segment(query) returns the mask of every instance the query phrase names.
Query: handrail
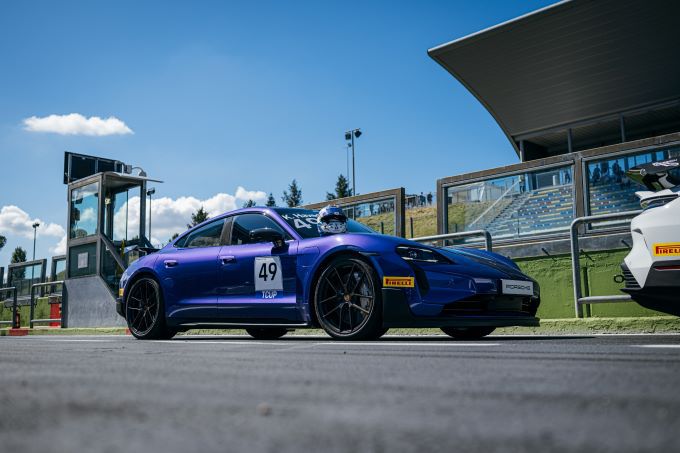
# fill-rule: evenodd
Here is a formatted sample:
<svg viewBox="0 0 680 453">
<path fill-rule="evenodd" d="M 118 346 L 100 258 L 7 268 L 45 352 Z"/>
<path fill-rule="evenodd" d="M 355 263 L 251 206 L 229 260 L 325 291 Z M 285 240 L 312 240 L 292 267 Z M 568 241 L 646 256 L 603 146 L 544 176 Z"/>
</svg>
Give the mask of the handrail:
<svg viewBox="0 0 680 453">
<path fill-rule="evenodd" d="M 583 317 L 582 304 L 627 302 L 631 300 L 630 295 L 623 295 L 589 296 L 583 297 L 582 293 L 580 273 L 580 251 L 578 243 L 579 237 L 579 226 L 582 224 L 600 222 L 610 220 L 627 219 L 639 215 L 642 211 L 639 210 L 635 211 L 627 211 L 618 213 L 614 213 L 580 217 L 573 220 L 570 227 L 572 274 L 574 293 L 574 302 L 575 314 L 577 318 Z"/>
<path fill-rule="evenodd" d="M 107 237 L 102 234 L 100 237 L 105 245 L 107 250 L 122 270 L 125 270 L 127 267 L 121 257 L 116 253 L 115 254 L 116 247 Z"/>
<path fill-rule="evenodd" d="M 17 288 L 13 286 L 14 287 L 10 287 L 0 288 L 0 293 L 9 292 L 13 292 L 12 316 L 11 321 L 0 321 L 0 325 L 6 324 L 10 324 L 12 328 L 19 328 L 17 321 L 17 312 L 18 308 L 17 299 Z"/>
<path fill-rule="evenodd" d="M 48 282 L 44 283 L 40 283 L 32 285 L 31 290 L 30 308 L 29 321 L 29 328 L 33 328 L 33 324 L 37 322 L 60 322 L 62 328 L 65 327 L 65 321 L 64 314 L 66 306 L 66 301 L 64 295 L 64 283 L 63 279 L 58 281 Z M 40 319 L 34 319 L 35 301 L 35 289 L 39 287 L 52 286 L 59 285 L 60 283 L 62 286 L 61 302 L 62 304 L 62 318 Z"/>
<path fill-rule="evenodd" d="M 493 208 L 512 190 L 520 183 L 519 179 L 513 184 L 499 197 L 481 214 L 475 219 L 466 226 L 470 227 L 475 224 L 485 215 Z"/>
<path fill-rule="evenodd" d="M 426 236 L 415 238 L 409 239 L 416 242 L 435 242 L 439 240 L 452 239 L 464 237 L 483 236 L 484 238 L 486 251 L 492 252 L 492 236 L 488 231 L 484 229 L 479 230 L 475 230 L 462 232 L 450 233 L 438 235 Z"/>
</svg>

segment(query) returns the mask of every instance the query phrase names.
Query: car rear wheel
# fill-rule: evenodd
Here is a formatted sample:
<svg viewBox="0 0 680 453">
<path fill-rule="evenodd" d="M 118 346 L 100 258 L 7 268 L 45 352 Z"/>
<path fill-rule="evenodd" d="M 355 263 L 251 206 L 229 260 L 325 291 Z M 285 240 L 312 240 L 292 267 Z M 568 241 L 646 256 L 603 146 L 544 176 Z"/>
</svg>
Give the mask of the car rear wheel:
<svg viewBox="0 0 680 453">
<path fill-rule="evenodd" d="M 132 335 L 139 339 L 170 339 L 177 331 L 166 328 L 165 324 L 163 304 L 159 284 L 153 279 L 146 276 L 135 281 L 130 288 L 129 293 L 127 297 L 125 311 L 125 318 L 129 329 Z"/>
<path fill-rule="evenodd" d="M 376 339 L 385 333 L 381 320 L 382 306 L 377 275 L 372 267 L 362 260 L 354 257 L 341 256 L 332 260 L 323 270 L 316 284 L 314 295 L 314 306 L 319 324 L 334 339 L 354 340 Z"/>
<path fill-rule="evenodd" d="M 289 331 L 285 328 L 280 328 L 274 327 L 270 328 L 261 327 L 263 328 L 250 328 L 246 329 L 247 333 L 254 338 L 260 340 L 272 340 L 277 339 L 282 337 Z"/>
<path fill-rule="evenodd" d="M 473 340 L 480 339 L 492 333 L 496 329 L 493 327 L 472 327 L 462 328 L 446 327 L 442 327 L 441 330 L 448 335 L 458 340 Z"/>
</svg>

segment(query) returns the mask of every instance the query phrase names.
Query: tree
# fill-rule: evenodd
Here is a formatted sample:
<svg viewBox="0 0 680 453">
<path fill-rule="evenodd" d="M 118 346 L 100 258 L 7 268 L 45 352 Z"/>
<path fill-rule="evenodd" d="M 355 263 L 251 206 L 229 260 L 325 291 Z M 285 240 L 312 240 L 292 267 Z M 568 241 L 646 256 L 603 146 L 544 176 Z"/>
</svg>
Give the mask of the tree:
<svg viewBox="0 0 680 453">
<path fill-rule="evenodd" d="M 22 247 L 16 247 L 11 256 L 11 263 L 22 263 L 26 261 L 26 252 Z M 25 268 L 13 271 L 15 272 L 12 277 L 14 279 L 23 279 L 25 276 Z"/>
<path fill-rule="evenodd" d="M 282 199 L 288 207 L 296 207 L 302 205 L 302 192 L 294 178 L 288 188 L 289 192 L 284 190 Z"/>
<path fill-rule="evenodd" d="M 209 218 L 208 214 L 204 209 L 202 205 L 196 212 L 191 215 L 191 223 L 187 224 L 187 228 L 191 228 L 205 221 Z"/>
<path fill-rule="evenodd" d="M 0 235 L 0 250 L 5 246 L 6 242 L 6 237 L 2 235 Z"/>
<path fill-rule="evenodd" d="M 347 178 L 341 174 L 337 178 L 335 189 L 335 193 L 326 192 L 326 200 L 331 200 L 348 197 L 352 195 L 352 192 L 349 186 Z"/>
<path fill-rule="evenodd" d="M 170 241 L 170 242 L 175 240 L 179 235 L 180 234 L 176 232 L 176 233 L 173 234 L 169 241 Z"/>
<path fill-rule="evenodd" d="M 255 202 L 251 199 L 249 199 L 243 204 L 243 208 L 248 208 L 253 207 L 255 206 Z"/>
<path fill-rule="evenodd" d="M 274 197 L 272 193 L 270 193 L 266 202 L 266 206 L 269 207 L 274 207 L 276 206 L 276 202 Z"/>
</svg>

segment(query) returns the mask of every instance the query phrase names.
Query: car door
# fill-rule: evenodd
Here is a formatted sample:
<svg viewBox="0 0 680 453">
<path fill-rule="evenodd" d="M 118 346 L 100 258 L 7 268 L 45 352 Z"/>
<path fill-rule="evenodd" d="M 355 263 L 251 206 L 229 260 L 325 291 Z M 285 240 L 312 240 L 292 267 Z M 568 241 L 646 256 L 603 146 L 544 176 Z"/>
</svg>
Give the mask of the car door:
<svg viewBox="0 0 680 453">
<path fill-rule="evenodd" d="M 301 320 L 296 298 L 297 288 L 296 266 L 297 262 L 297 241 L 293 240 L 276 221 L 262 213 L 245 213 L 233 217 L 232 227 L 228 236 L 229 245 L 222 247 L 219 257 L 222 269 L 223 291 L 218 296 L 218 316 L 223 319 L 253 322 L 293 322 Z M 262 228 L 276 229 L 284 235 L 285 243 L 283 247 L 275 247 L 272 242 L 256 242 L 250 238 L 250 232 Z"/>
<path fill-rule="evenodd" d="M 194 319 L 200 320 L 214 318 L 216 314 L 217 295 L 220 285 L 220 274 L 221 270 L 218 257 L 224 239 L 225 219 L 221 218 L 208 223 L 186 235 L 178 241 L 172 249 L 159 253 L 159 257 L 156 263 L 156 271 L 160 275 L 165 297 L 166 312 L 170 318 Z"/>
</svg>

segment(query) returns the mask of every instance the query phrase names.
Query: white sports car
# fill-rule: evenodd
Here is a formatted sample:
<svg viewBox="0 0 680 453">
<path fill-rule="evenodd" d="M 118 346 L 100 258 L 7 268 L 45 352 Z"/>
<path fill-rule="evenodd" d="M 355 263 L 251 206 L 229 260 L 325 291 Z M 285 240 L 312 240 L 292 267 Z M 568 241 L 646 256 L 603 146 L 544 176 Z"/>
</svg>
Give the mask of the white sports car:
<svg viewBox="0 0 680 453">
<path fill-rule="evenodd" d="M 621 265 L 626 284 L 623 291 L 629 294 L 639 304 L 648 308 L 680 316 L 680 162 L 677 158 L 641 165 L 630 169 L 627 174 L 632 179 L 644 185 L 649 191 L 636 192 L 644 211 L 632 220 L 631 227 L 633 246 Z"/>
</svg>

